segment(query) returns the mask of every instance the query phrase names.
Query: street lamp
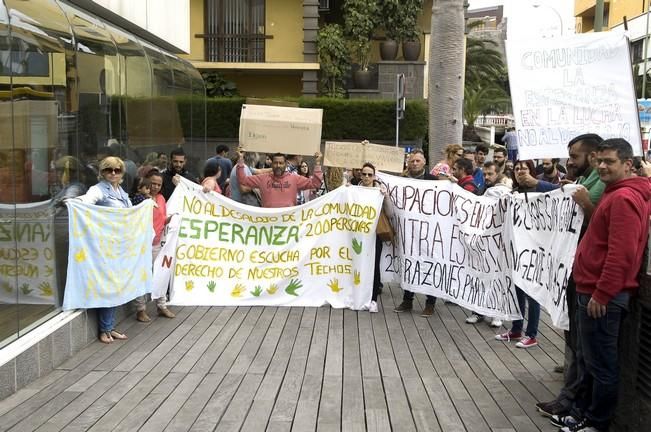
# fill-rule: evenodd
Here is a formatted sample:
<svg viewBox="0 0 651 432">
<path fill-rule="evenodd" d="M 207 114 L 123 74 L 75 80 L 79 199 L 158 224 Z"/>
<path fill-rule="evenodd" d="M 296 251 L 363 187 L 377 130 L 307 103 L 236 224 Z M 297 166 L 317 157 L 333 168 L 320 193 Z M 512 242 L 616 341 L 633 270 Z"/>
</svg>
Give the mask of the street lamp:
<svg viewBox="0 0 651 432">
<path fill-rule="evenodd" d="M 559 20 L 560 36 L 563 36 L 563 20 L 559 12 L 553 7 L 549 5 L 545 5 L 537 3 L 532 5 L 536 9 L 541 7 L 542 6 L 543 6 L 549 9 L 556 14 L 556 15 Z"/>
</svg>

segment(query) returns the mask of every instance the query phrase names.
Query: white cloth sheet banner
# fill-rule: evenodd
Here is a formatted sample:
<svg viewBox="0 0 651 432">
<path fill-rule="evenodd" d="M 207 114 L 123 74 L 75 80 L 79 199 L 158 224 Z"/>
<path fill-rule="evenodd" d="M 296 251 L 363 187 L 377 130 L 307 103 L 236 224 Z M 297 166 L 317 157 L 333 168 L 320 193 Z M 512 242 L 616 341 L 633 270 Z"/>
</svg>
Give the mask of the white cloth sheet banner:
<svg viewBox="0 0 651 432">
<path fill-rule="evenodd" d="M 66 201 L 69 215 L 69 248 L 67 278 L 63 306 L 64 310 L 80 308 L 102 308 L 122 305 L 137 297 L 152 292 L 152 269 L 151 264 L 153 232 L 153 200 L 146 200 L 137 206 L 129 208 L 114 208 L 87 204 L 75 199 Z"/>
<path fill-rule="evenodd" d="M 473 195 L 449 181 L 426 181 L 381 174 L 380 179 L 387 187 L 393 209 L 392 221 L 396 232 L 395 245 L 385 244 L 381 263 L 382 279 L 387 282 L 397 282 L 404 289 L 446 299 L 483 315 L 511 320 L 521 318 L 515 292 L 516 284 L 549 311 L 554 325 L 560 328 L 568 328 L 565 291 L 572 266 L 583 214 L 570 196 L 577 188 L 571 185 L 548 194 L 522 194 L 506 195 L 498 199 Z"/>
<path fill-rule="evenodd" d="M 362 309 L 370 302 L 374 270 L 375 231 L 383 196 L 377 189 L 357 187 L 342 187 L 304 205 L 290 208 L 268 209 L 246 206 L 214 193 L 204 194 L 197 185 L 184 181 L 176 188 L 168 204 L 168 214 L 175 214 L 166 233 L 165 243 L 154 264 L 154 298 L 164 296 L 171 282 L 170 305 L 229 305 L 318 306 L 329 304 L 336 308 Z"/>
<path fill-rule="evenodd" d="M 577 35 L 561 38 L 533 39 L 515 39 L 506 41 L 509 79 L 518 140 L 520 159 L 568 157 L 567 144 L 572 138 L 584 133 L 597 133 L 603 138 L 624 138 L 632 145 L 635 155 L 642 156 L 639 116 L 633 83 L 628 40 L 624 33 L 612 31 Z"/>
</svg>

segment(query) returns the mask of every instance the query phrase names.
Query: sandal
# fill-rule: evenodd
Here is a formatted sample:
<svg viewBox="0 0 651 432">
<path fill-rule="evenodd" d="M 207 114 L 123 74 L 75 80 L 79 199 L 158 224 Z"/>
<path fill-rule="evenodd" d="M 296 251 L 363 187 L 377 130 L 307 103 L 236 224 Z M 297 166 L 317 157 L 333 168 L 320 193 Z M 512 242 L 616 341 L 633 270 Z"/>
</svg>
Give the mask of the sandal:
<svg viewBox="0 0 651 432">
<path fill-rule="evenodd" d="M 113 339 L 110 332 L 101 332 L 98 337 L 100 341 L 101 342 L 105 344 L 109 344 L 113 342 Z"/>
<path fill-rule="evenodd" d="M 120 340 L 124 340 L 128 339 L 128 336 L 115 330 L 111 330 L 110 333 L 110 337 L 111 335 L 113 339 Z"/>
</svg>

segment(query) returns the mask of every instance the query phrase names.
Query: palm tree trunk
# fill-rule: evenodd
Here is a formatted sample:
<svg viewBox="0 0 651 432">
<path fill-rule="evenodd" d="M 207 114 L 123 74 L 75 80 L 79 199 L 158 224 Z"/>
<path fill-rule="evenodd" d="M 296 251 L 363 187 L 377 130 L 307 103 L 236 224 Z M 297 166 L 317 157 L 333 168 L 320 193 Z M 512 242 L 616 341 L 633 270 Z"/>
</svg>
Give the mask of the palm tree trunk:
<svg viewBox="0 0 651 432">
<path fill-rule="evenodd" d="M 433 0 L 431 26 L 431 32 L 429 66 L 429 159 L 431 166 L 441 159 L 444 147 L 449 144 L 461 144 L 463 129 L 463 98 L 465 51 L 464 22 L 464 0 Z"/>
</svg>

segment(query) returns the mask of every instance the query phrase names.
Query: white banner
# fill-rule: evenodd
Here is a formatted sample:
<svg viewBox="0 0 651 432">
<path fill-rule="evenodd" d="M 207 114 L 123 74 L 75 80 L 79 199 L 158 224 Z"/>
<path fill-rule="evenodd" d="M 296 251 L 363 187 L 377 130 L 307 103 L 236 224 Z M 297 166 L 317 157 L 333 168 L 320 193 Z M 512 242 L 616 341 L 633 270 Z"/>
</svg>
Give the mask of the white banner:
<svg viewBox="0 0 651 432">
<path fill-rule="evenodd" d="M 571 196 L 577 189 L 577 185 L 568 185 L 563 188 L 544 194 L 519 194 L 511 195 L 507 228 L 507 251 L 506 256 L 513 283 L 522 289 L 550 313 L 553 324 L 565 330 L 569 329 L 569 321 L 567 313 L 566 292 L 567 284 L 571 273 L 579 235 L 584 217 L 582 209 L 575 203 Z"/>
<path fill-rule="evenodd" d="M 114 208 L 87 204 L 75 199 L 66 201 L 69 215 L 69 247 L 67 277 L 63 305 L 64 310 L 80 308 L 102 308 L 122 305 L 137 297 L 152 292 L 152 270 L 151 265 L 153 230 L 153 200 L 146 200 L 137 206 L 129 208 Z"/>
<path fill-rule="evenodd" d="M 568 328 L 565 292 L 583 215 L 570 196 L 576 188 L 571 186 L 546 194 L 506 195 L 499 199 L 476 196 L 448 181 L 425 181 L 380 174 L 381 179 L 387 187 L 393 206 L 393 223 L 397 234 L 394 247 L 385 244 L 382 263 L 383 280 L 400 283 L 403 289 L 444 298 L 483 315 L 511 320 L 521 317 L 515 293 L 516 284 L 549 311 L 556 327 Z"/>
<path fill-rule="evenodd" d="M 59 305 L 56 278 L 56 268 L 53 225 L 54 217 L 54 210 L 49 201 L 29 204 L 0 205 L 0 303 L 18 304 L 44 304 Z"/>
<path fill-rule="evenodd" d="M 184 181 L 175 191 L 168 204 L 168 214 L 178 213 L 167 232 L 166 242 L 154 264 L 154 298 L 164 296 L 171 280 L 170 304 L 178 305 L 229 305 L 320 306 L 327 303 L 336 308 L 360 309 L 369 303 L 372 291 L 375 230 L 382 201 L 380 190 L 357 187 L 342 187 L 302 206 L 282 209 L 268 209 L 246 206 L 216 194 L 203 194 L 197 185 Z"/>
<path fill-rule="evenodd" d="M 597 133 L 603 138 L 624 138 L 632 145 L 635 155 L 642 155 L 639 117 L 633 83 L 628 40 L 622 32 L 599 32 L 562 38 L 532 39 L 513 39 L 506 42 L 510 88 L 518 140 L 520 159 L 568 157 L 567 144 L 572 138 L 585 133 Z"/>
</svg>

